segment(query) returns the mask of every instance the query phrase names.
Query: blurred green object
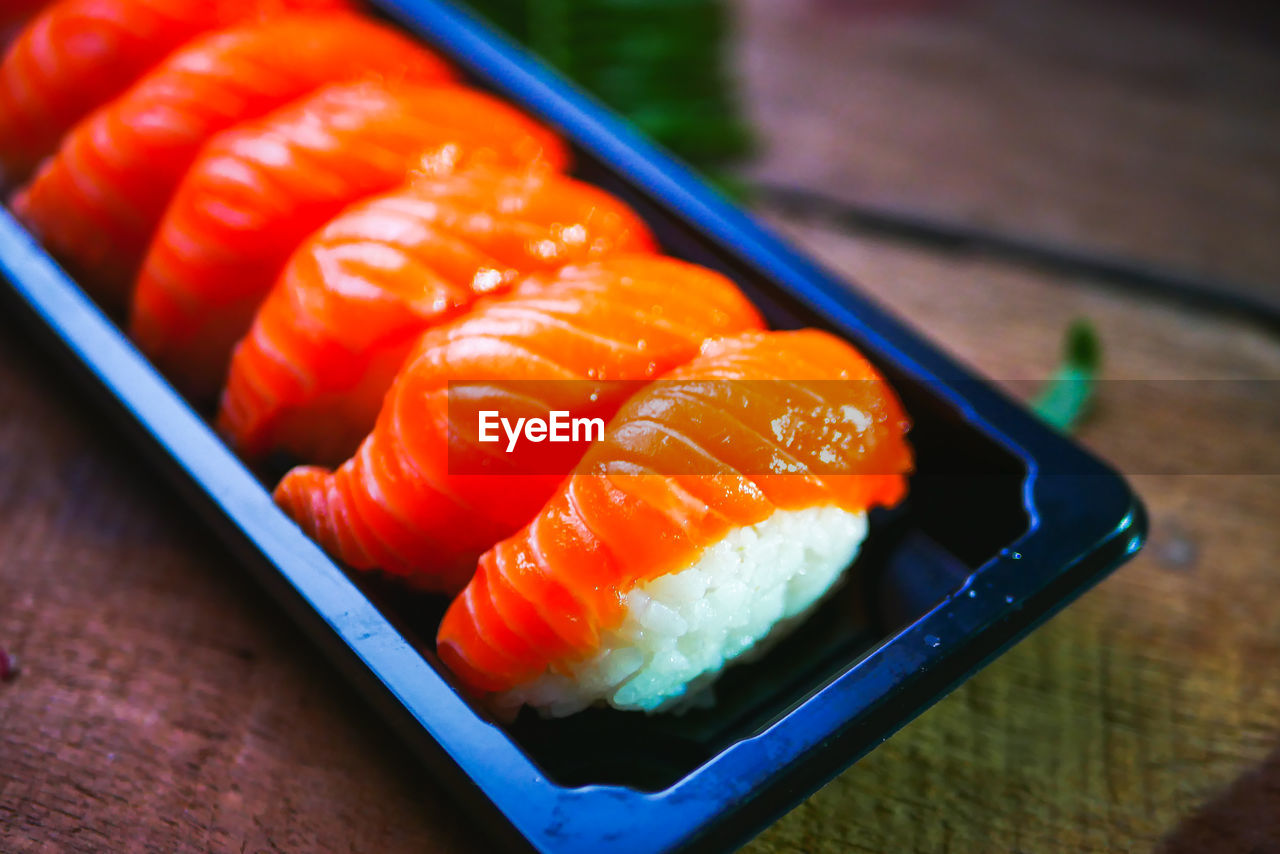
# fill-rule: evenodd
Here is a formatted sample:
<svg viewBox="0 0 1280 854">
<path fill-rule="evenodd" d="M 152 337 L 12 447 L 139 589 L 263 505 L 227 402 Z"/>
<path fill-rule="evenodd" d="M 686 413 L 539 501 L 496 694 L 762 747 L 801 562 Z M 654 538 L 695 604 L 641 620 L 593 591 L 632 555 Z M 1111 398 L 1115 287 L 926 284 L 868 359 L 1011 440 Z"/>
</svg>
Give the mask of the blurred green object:
<svg viewBox="0 0 1280 854">
<path fill-rule="evenodd" d="M 727 63 L 728 13 L 722 0 L 469 0 L 471 6 L 629 119 L 657 141 L 696 165 L 707 167 L 744 154 L 751 148 L 751 135 L 740 116 Z"/>
<path fill-rule="evenodd" d="M 1064 342 L 1063 362 L 1032 404 L 1033 410 L 1044 420 L 1064 432 L 1070 432 L 1088 412 L 1093 400 L 1097 376 L 1102 363 L 1102 350 L 1100 341 L 1091 323 L 1083 319 L 1077 319 L 1068 327 Z"/>
</svg>

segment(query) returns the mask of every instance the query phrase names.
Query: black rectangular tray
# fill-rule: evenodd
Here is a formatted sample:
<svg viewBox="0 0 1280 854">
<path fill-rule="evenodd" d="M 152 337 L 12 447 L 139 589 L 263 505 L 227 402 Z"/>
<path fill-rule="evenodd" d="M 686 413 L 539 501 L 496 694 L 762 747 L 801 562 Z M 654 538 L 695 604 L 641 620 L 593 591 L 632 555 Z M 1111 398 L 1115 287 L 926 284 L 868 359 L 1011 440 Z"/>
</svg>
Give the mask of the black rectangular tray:
<svg viewBox="0 0 1280 854">
<path fill-rule="evenodd" d="M 6 211 L 0 210 L 0 269 L 16 301 L 208 520 L 248 566 L 486 828 L 512 848 L 550 852 L 721 850 L 740 845 L 1139 549 L 1146 530 L 1142 507 L 1120 476 L 929 345 L 919 335 L 793 250 L 597 103 L 467 13 L 435 0 L 380 0 L 376 5 L 458 64 L 478 84 L 500 94 L 560 131 L 575 146 L 576 174 L 619 194 L 647 219 L 667 252 L 721 270 L 737 281 L 776 327 L 819 326 L 847 337 L 879 365 L 897 387 L 913 420 L 918 466 L 906 504 L 877 515 L 856 576 L 789 638 L 756 663 L 733 669 L 718 684 L 715 707 L 678 716 L 593 710 L 556 722 L 525 714 L 511 725 L 496 724 L 462 695 L 434 654 L 432 638 L 445 601 L 401 592 L 344 572 L 275 507 L 266 488 Z"/>
</svg>

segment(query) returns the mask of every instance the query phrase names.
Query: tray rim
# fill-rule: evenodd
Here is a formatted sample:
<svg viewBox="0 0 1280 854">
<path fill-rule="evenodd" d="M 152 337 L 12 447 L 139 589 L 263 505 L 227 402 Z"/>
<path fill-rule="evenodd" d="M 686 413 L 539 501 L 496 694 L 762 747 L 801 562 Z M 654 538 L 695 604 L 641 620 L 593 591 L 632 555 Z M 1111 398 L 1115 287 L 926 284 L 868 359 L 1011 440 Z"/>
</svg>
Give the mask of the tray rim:
<svg viewBox="0 0 1280 854">
<path fill-rule="evenodd" d="M 603 107 L 469 14 L 437 0 L 376 0 L 373 4 L 423 35 L 453 60 L 573 140 L 653 197 L 695 231 L 719 244 L 846 333 L 922 381 L 967 418 L 1001 437 L 1029 468 L 1024 494 L 1032 525 L 1015 546 L 978 569 L 965 587 L 874 649 L 766 730 L 727 748 L 674 785 L 657 793 L 616 786 L 562 787 L 550 781 L 504 732 L 475 715 L 423 653 L 413 648 L 344 573 L 274 505 L 268 493 L 199 416 L 9 214 L 0 208 L 0 269 L 21 301 L 125 421 L 167 472 L 272 593 L 446 781 L 459 788 L 477 819 L 509 845 L 549 852 L 591 851 L 606 843 L 616 850 L 653 851 L 728 847 L 744 841 L 918 714 L 1137 550 L 1147 529 L 1143 507 L 1119 475 L 944 355 L 911 329 L 775 236 Z M 1053 534 L 1069 527 L 1093 545 L 1083 554 Z M 1096 498 L 1088 508 L 1070 506 L 1083 477 Z M 1004 605 L 991 610 L 980 586 L 1003 590 Z M 893 693 L 868 691 L 892 683 Z"/>
</svg>

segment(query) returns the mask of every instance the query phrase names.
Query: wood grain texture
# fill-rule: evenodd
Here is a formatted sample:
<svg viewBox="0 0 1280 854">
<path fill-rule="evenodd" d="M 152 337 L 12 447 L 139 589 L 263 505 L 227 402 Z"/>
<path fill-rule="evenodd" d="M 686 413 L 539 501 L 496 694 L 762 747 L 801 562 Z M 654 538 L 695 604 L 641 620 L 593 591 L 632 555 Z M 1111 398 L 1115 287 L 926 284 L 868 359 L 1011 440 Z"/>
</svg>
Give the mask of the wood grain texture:
<svg viewBox="0 0 1280 854">
<path fill-rule="evenodd" d="M 390 852 L 475 850 L 475 831 L 455 817 L 455 808 L 275 607 L 93 407 L 80 402 L 67 376 L 44 365 L 41 352 L 6 317 L 0 327 L 0 645 L 21 656 L 22 673 L 0 687 L 0 852 Z"/>
<path fill-rule="evenodd" d="M 1107 383 L 1082 438 L 1130 472 L 1153 517 L 1152 541 L 1141 555 L 751 843 L 751 852 L 1219 851 L 1264 854 L 1280 849 L 1280 474 L 1226 475 L 1276 451 L 1276 429 L 1254 391 L 1280 380 L 1280 343 L 1249 328 L 977 256 L 939 253 L 832 232 L 816 222 L 778 222 L 790 235 L 961 358 L 1020 393 L 1054 368 L 1065 323 L 1083 314 L 1100 329 L 1110 379 L 1180 381 L 1178 386 Z M 7 318 L 0 317 L 0 645 L 22 657 L 23 674 L 0 687 L 0 851 L 385 852 L 483 850 L 482 838 L 160 481 Z M 804 30 L 810 5 L 747 0 L 748 99 L 772 144 L 758 174 L 812 182 L 825 190 L 1064 235 L 1146 257 L 1270 283 L 1280 270 L 1277 242 L 1277 71 L 1251 43 L 1092 4 L 1061 19 L 1114 15 L 1107 26 L 1066 31 L 1060 43 L 1013 3 L 963 5 L 921 27 L 902 16 Z M 859 84 L 821 92 L 813 68 Z"/>
<path fill-rule="evenodd" d="M 837 0 L 734 0 L 740 13 L 741 63 L 750 116 L 760 133 L 763 151 L 748 173 L 762 181 L 807 188 L 886 209 L 911 210 L 1073 247 L 1099 250 L 1236 280 L 1254 295 L 1275 295 L 1280 260 L 1280 56 L 1274 41 L 1262 37 L 1266 6 L 1254 4 L 1254 27 L 1216 27 L 1213 13 L 1198 17 L 1176 14 L 1167 3 L 1116 3 L 1051 0 L 921 0 L 914 2 L 841 2 Z"/>
<path fill-rule="evenodd" d="M 792 236 L 980 370 L 999 379 L 1044 376 L 1050 370 L 1066 319 L 1083 315 L 1095 320 L 1105 346 L 1109 377 L 1199 381 L 1182 392 L 1239 390 L 1215 396 L 1215 407 L 1190 408 L 1172 432 L 1159 402 L 1130 400 L 1133 382 L 1103 383 L 1097 409 L 1081 436 L 1128 472 L 1152 515 L 1152 537 L 1147 550 L 757 839 L 752 851 L 1111 851 L 1138 850 L 1270 852 L 1280 841 L 1280 606 L 1280 579 L 1273 570 L 1280 551 L 1280 474 L 1215 475 L 1219 461 L 1202 458 L 1203 438 L 1274 458 L 1280 395 L 1269 401 L 1270 429 L 1251 425 L 1261 402 L 1243 392 L 1267 386 L 1204 380 L 1280 381 L 1280 343 L 1247 330 L 976 258 L 925 255 L 896 245 L 866 242 L 795 223 L 782 225 Z M 1202 474 L 1143 474 L 1165 460 L 1181 460 Z"/>
</svg>

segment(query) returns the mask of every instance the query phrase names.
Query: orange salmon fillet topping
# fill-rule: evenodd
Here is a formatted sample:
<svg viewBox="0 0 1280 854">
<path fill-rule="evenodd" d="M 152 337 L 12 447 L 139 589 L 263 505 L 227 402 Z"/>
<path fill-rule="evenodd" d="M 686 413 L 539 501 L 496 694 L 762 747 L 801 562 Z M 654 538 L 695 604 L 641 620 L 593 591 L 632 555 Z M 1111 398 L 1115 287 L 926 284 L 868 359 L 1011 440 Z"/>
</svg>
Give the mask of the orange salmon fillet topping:
<svg viewBox="0 0 1280 854">
<path fill-rule="evenodd" d="M 123 308 L 154 231 L 174 191 L 207 138 L 238 123 L 261 116 L 329 82 L 363 78 L 446 82 L 453 75 L 444 61 L 396 31 L 359 15 L 340 12 L 299 12 L 200 36 L 170 55 L 119 96 L 79 122 L 13 202 L 18 215 L 101 302 L 113 308 Z"/>
<path fill-rule="evenodd" d="M 904 437 L 909 424 L 898 400 L 868 361 L 847 344 L 825 332 L 750 333 L 709 343 L 700 356 L 633 395 L 531 523 L 481 556 L 474 578 L 449 608 L 438 632 L 438 650 L 443 660 L 478 693 L 504 691 L 530 680 L 559 662 L 577 661 L 598 651 L 601 631 L 621 624 L 628 592 L 645 581 L 689 567 L 705 549 L 735 529 L 760 523 L 777 511 L 831 505 L 855 512 L 901 500 L 913 459 Z"/>
<path fill-rule="evenodd" d="M 353 457 L 332 473 L 306 466 L 289 473 L 276 490 L 276 501 L 334 556 L 359 569 L 383 569 L 425 588 L 456 592 L 471 577 L 478 554 L 529 520 L 581 455 L 581 450 L 556 458 L 535 473 L 515 469 L 498 445 L 451 445 L 450 438 L 468 425 L 450 423 L 450 381 L 468 380 L 475 407 L 514 414 L 561 409 L 608 418 L 637 382 L 655 377 L 695 356 L 706 337 L 761 328 L 759 314 L 731 282 L 708 270 L 655 255 L 625 255 L 567 268 L 553 276 L 531 276 L 507 296 L 479 304 L 470 314 L 425 333 L 389 391 L 375 427 Z"/>
<path fill-rule="evenodd" d="M 255 311 L 291 255 L 305 238 L 354 201 L 395 188 L 428 158 L 456 159 L 465 152 L 481 153 L 508 167 L 523 167 L 538 161 L 559 169 L 568 161 L 565 147 L 554 135 L 512 107 L 492 97 L 464 87 L 365 81 L 330 85 L 260 119 L 223 132 L 206 145 L 176 191 L 142 265 L 133 298 L 130 333 L 137 343 L 181 389 L 197 400 L 213 399 L 222 383 L 234 345 L 250 329 Z"/>
<path fill-rule="evenodd" d="M 644 223 L 629 208 L 605 192 L 541 167 L 512 171 L 481 162 L 457 168 L 448 165 L 390 193 L 352 207 L 306 241 L 289 262 L 234 355 L 219 415 L 219 428 L 240 453 L 252 458 L 283 448 L 301 462 L 336 464 L 352 454 L 374 423 L 384 395 L 417 337 L 424 331 L 465 311 L 479 298 L 504 292 L 524 275 L 625 252 L 647 251 L 655 246 Z"/>
<path fill-rule="evenodd" d="M 40 11 L 9 46 L 0 67 L 0 183 L 11 184 L 24 179 L 58 144 L 61 138 L 77 121 L 124 90 L 132 82 L 175 49 L 198 34 L 242 22 L 267 18 L 294 9 L 349 9 L 349 0 L 58 0 Z"/>
</svg>

